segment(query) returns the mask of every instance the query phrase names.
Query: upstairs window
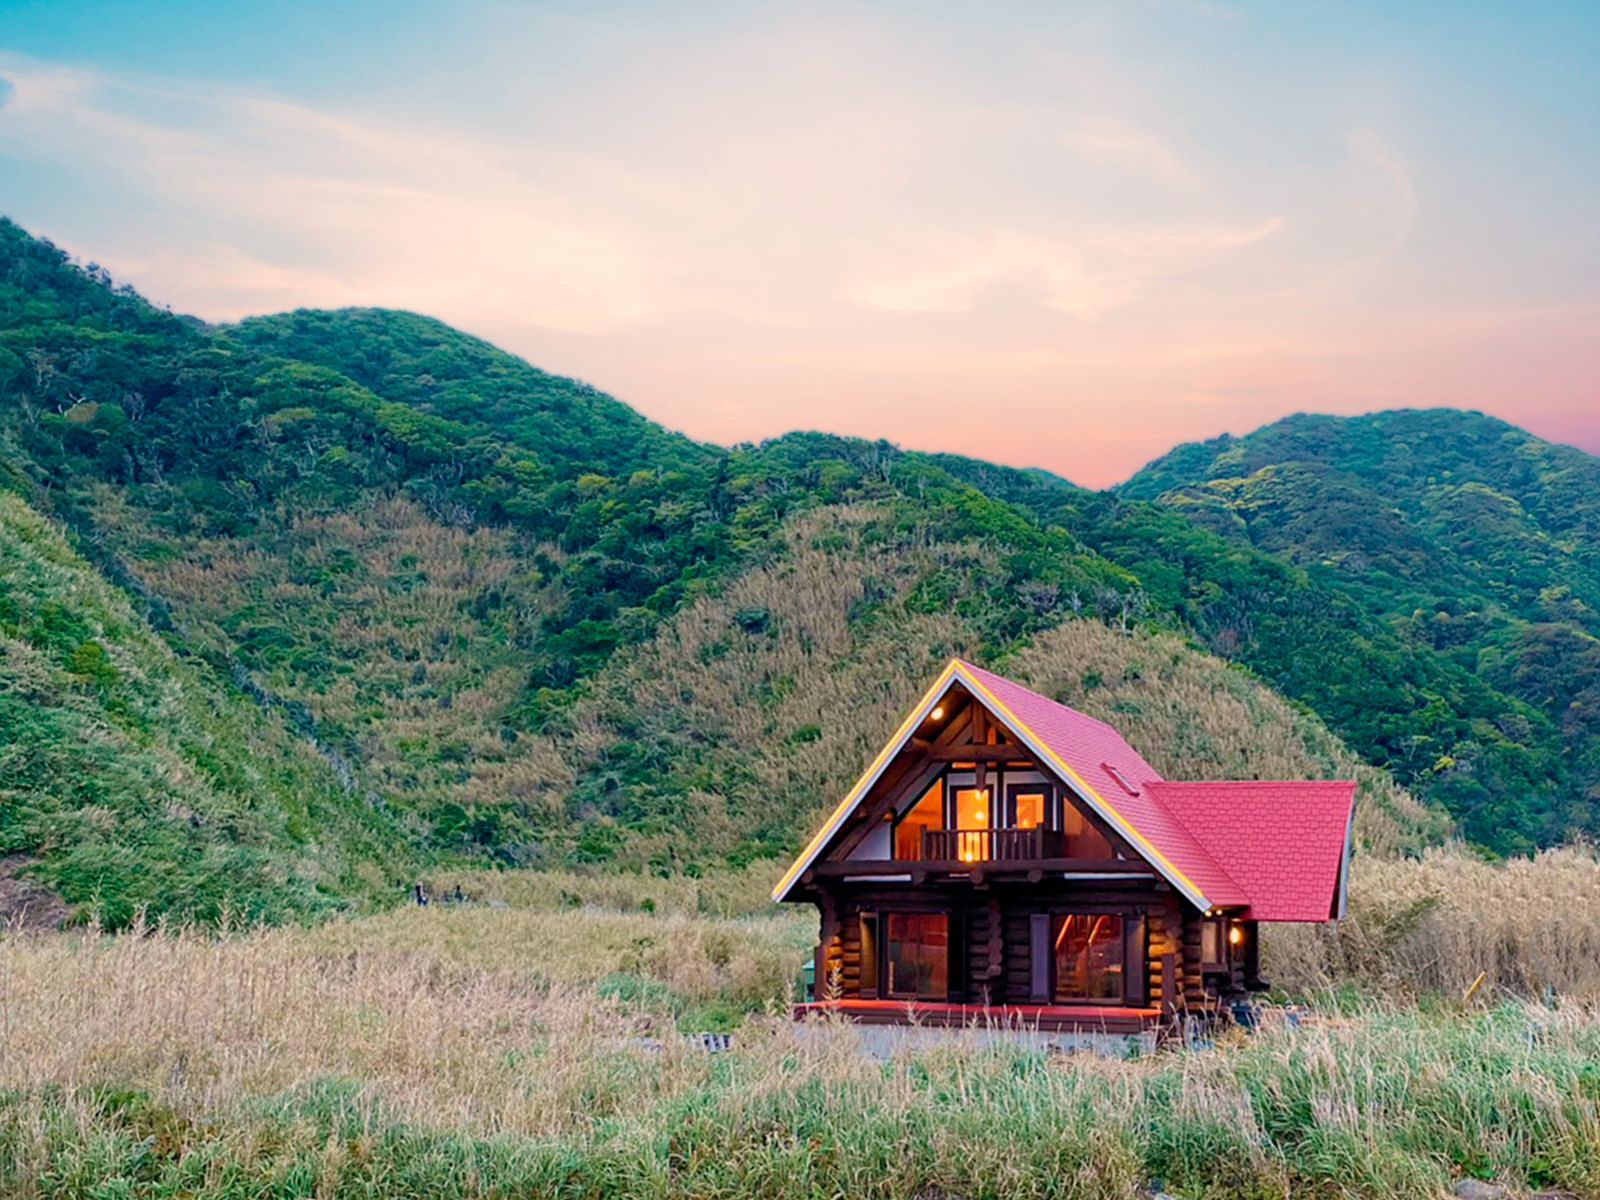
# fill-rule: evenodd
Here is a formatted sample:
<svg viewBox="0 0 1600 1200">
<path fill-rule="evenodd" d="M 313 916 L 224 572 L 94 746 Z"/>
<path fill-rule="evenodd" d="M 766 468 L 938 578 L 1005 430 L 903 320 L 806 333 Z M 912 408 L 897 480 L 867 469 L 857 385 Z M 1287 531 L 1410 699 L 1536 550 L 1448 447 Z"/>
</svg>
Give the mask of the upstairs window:
<svg viewBox="0 0 1600 1200">
<path fill-rule="evenodd" d="M 923 858 L 923 833 L 927 830 L 938 830 L 944 827 L 943 780 L 936 780 L 929 789 L 901 819 L 895 828 L 894 857 L 900 860 L 915 861 Z"/>
<path fill-rule="evenodd" d="M 1036 789 L 1030 787 L 1026 789 L 1019 788 L 1012 791 L 1011 798 L 1012 811 L 1011 823 L 1012 827 L 1025 830 L 1039 828 L 1045 826 L 1048 809 L 1048 791 L 1042 788 Z"/>
<path fill-rule="evenodd" d="M 982 862 L 993 858 L 993 840 L 990 831 L 993 825 L 992 794 L 989 788 L 966 787 L 954 790 L 954 808 L 956 836 L 956 857 L 963 862 Z"/>
<path fill-rule="evenodd" d="M 985 830 L 991 828 L 990 801 L 990 788 L 959 788 L 955 792 L 955 828 L 960 831 L 972 831 Z"/>
</svg>

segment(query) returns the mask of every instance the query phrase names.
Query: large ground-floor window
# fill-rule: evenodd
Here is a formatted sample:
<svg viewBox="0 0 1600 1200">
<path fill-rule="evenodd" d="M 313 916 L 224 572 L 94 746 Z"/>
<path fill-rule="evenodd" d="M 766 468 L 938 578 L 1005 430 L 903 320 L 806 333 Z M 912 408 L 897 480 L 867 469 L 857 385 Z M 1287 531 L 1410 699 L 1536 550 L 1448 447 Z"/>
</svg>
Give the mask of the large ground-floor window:
<svg viewBox="0 0 1600 1200">
<path fill-rule="evenodd" d="M 888 997 L 915 999 L 946 999 L 949 991 L 949 917 L 942 913 L 891 913 L 883 915 L 884 992 Z"/>
<path fill-rule="evenodd" d="M 1054 921 L 1054 980 L 1053 997 L 1056 1002 L 1097 1001 L 1123 1002 L 1126 994 L 1126 943 L 1123 917 L 1113 914 L 1074 913 L 1057 916 Z"/>
</svg>

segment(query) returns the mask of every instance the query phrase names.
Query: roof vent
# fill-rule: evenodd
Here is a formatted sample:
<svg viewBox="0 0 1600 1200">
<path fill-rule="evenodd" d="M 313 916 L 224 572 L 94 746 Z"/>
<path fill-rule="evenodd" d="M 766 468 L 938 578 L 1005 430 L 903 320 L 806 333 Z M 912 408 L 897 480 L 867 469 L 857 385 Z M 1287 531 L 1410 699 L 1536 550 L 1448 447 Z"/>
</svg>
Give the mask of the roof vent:
<svg viewBox="0 0 1600 1200">
<path fill-rule="evenodd" d="M 1108 762 L 1101 762 L 1102 769 L 1113 778 L 1118 785 L 1130 796 L 1140 796 L 1140 790 L 1130 782 L 1117 767 Z"/>
</svg>

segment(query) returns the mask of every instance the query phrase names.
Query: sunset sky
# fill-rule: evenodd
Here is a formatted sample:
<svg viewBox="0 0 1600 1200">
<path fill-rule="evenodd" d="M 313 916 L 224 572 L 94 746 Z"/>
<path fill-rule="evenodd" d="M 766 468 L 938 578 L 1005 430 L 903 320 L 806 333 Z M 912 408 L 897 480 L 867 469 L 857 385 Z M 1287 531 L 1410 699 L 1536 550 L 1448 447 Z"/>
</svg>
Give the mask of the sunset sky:
<svg viewBox="0 0 1600 1200">
<path fill-rule="evenodd" d="M 170 3 L 0 0 L 0 211 L 171 306 L 215 321 L 299 306 L 385 305 L 422 311 L 490 339 L 546 369 L 587 379 L 665 424 L 725 444 L 809 427 L 1048 468 L 1091 486 L 1114 483 L 1179 441 L 1247 430 L 1287 413 L 1445 404 L 1479 408 L 1600 453 L 1600 4 L 1222 3 L 772 5 L 431 3 Z"/>
</svg>

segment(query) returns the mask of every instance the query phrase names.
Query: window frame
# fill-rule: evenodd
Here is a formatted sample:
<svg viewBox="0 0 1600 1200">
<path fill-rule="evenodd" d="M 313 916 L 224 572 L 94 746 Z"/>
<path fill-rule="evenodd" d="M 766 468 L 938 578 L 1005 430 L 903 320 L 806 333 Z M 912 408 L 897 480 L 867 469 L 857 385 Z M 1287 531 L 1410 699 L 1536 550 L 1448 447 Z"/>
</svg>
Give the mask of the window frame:
<svg viewBox="0 0 1600 1200">
<path fill-rule="evenodd" d="M 936 828 L 941 830 L 947 827 L 948 815 L 947 809 L 949 792 L 948 781 L 949 771 L 947 767 L 938 773 L 912 804 L 903 811 L 896 814 L 890 828 L 890 857 L 895 861 L 921 861 L 921 837 L 919 833 L 917 844 L 918 855 L 914 858 L 902 858 L 898 853 L 901 828 L 937 789 L 937 805 L 939 826 L 923 826 L 930 829 Z"/>
<path fill-rule="evenodd" d="M 1200 927 L 1199 951 L 1200 969 L 1203 973 L 1222 973 L 1231 969 L 1228 940 L 1228 920 L 1220 916 L 1215 917 L 1202 917 Z M 1214 957 L 1209 956 L 1208 941 L 1214 931 L 1217 952 Z"/>
<path fill-rule="evenodd" d="M 1079 905 L 1054 905 L 1030 914 L 1030 980 L 1031 1002 L 1055 1006 L 1145 1007 L 1149 1001 L 1149 913 L 1143 908 L 1120 905 Z M 1073 917 L 1116 916 L 1122 921 L 1122 988 L 1120 997 L 1057 999 L 1058 969 L 1055 942 L 1058 920 Z M 1044 953 L 1042 965 L 1039 956 L 1042 949 Z"/>
<path fill-rule="evenodd" d="M 942 907 L 895 906 L 862 911 L 862 998 L 888 999 L 903 1002 L 947 1003 L 962 994 L 960 965 L 964 960 L 964 948 L 961 944 L 960 924 L 953 909 Z M 945 921 L 946 956 L 944 993 L 937 995 L 911 995 L 891 993 L 888 988 L 890 949 L 889 925 L 891 917 L 939 917 Z M 867 994 L 866 984 L 869 973 L 872 977 L 871 994 Z M 868 961 L 868 939 L 871 943 L 871 962 Z"/>
<path fill-rule="evenodd" d="M 1041 795 L 1043 799 L 1041 828 L 1051 832 L 1059 831 L 1061 824 L 1061 810 L 1062 790 L 1036 770 L 1013 772 L 1041 775 L 1040 781 L 1009 782 L 1002 775 L 1004 793 L 1003 816 L 1005 824 L 999 828 L 1017 829 L 1018 802 L 1023 795 Z"/>
</svg>

